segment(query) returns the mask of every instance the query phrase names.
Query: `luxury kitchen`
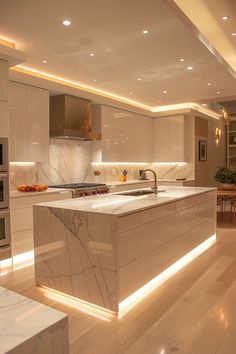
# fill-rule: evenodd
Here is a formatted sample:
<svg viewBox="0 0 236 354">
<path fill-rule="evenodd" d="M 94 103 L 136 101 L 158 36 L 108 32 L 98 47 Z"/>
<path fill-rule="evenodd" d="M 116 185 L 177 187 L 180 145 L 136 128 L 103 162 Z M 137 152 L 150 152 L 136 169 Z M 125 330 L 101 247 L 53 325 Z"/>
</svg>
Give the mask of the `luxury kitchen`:
<svg viewBox="0 0 236 354">
<path fill-rule="evenodd" d="M 199 353 L 235 354 L 235 346 L 236 226 L 236 10 L 232 0 L 188 0 L 108 1 L 43 0 L 39 2 L 2 0 L 0 4 L 0 288 L 0 354 L 144 354 Z"/>
</svg>

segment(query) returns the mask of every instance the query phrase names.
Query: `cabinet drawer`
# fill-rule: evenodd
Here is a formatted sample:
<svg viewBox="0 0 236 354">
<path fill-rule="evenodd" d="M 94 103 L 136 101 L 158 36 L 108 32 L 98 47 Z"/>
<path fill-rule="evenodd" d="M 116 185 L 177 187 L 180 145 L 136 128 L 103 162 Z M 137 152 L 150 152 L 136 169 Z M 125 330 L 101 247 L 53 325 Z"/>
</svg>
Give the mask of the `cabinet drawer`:
<svg viewBox="0 0 236 354">
<path fill-rule="evenodd" d="M 149 222 L 149 211 L 141 211 L 143 212 L 139 212 L 131 214 L 125 216 L 119 217 L 118 224 L 118 230 L 121 231 L 122 231 L 139 226 L 140 226 L 148 222 Z"/>
<path fill-rule="evenodd" d="M 26 230 L 17 232 L 12 232 L 11 236 L 12 240 L 12 254 L 13 256 L 27 252 L 32 251 L 34 248 L 33 229 L 28 229 L 30 230 Z"/>
<path fill-rule="evenodd" d="M 28 207 L 30 208 L 26 208 L 11 210 L 11 230 L 12 232 L 16 232 L 28 229 L 32 229 L 33 227 L 33 212 L 32 207 Z"/>
</svg>

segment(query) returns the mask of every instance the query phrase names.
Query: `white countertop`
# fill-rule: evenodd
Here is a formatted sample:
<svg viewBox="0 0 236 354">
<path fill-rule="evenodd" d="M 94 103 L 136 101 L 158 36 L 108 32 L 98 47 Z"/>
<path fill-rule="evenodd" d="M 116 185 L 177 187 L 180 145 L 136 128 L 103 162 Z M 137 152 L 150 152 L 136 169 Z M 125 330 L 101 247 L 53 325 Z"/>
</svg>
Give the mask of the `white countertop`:
<svg viewBox="0 0 236 354">
<path fill-rule="evenodd" d="M 56 188 L 48 188 L 47 190 L 39 192 L 22 192 L 15 190 L 11 190 L 10 193 L 10 198 L 17 198 L 22 197 L 37 196 L 51 194 L 55 194 L 63 192 L 67 192 L 71 190 L 70 189 Z"/>
<path fill-rule="evenodd" d="M 7 289 L 0 287 L 0 350 L 0 354 L 8 352 L 19 346 L 23 343 L 39 335 L 44 331 L 60 321 L 67 318 L 67 315 L 42 304 L 25 297 Z M 36 341 L 35 346 L 40 343 L 40 341 Z M 55 354 L 56 352 L 56 346 L 55 348 Z"/>
<path fill-rule="evenodd" d="M 125 215 L 137 211 L 150 208 L 182 199 L 209 192 L 216 190 L 216 188 L 190 187 L 163 186 L 158 190 L 165 190 L 165 192 L 161 193 L 157 196 L 152 195 L 138 196 L 125 196 L 121 194 L 125 192 L 121 192 L 118 194 L 112 194 L 100 195 L 88 197 L 71 199 L 67 200 L 50 202 L 37 204 L 37 205 L 42 206 L 82 211 L 85 212 L 93 212 L 114 215 Z"/>
</svg>

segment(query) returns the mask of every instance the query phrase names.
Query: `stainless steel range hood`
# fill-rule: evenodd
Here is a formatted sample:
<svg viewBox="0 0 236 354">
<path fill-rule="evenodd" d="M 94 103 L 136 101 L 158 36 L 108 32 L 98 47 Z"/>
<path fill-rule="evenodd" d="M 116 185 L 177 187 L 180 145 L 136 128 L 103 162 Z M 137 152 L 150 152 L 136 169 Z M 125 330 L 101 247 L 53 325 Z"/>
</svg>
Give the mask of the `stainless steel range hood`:
<svg viewBox="0 0 236 354">
<path fill-rule="evenodd" d="M 81 141 L 90 140 L 101 140 L 101 132 L 95 132 L 91 129 L 93 128 L 92 119 L 91 102 L 88 100 L 68 95 L 59 95 L 57 96 L 50 97 L 50 137 L 57 138 L 66 139 L 83 140 Z"/>
</svg>

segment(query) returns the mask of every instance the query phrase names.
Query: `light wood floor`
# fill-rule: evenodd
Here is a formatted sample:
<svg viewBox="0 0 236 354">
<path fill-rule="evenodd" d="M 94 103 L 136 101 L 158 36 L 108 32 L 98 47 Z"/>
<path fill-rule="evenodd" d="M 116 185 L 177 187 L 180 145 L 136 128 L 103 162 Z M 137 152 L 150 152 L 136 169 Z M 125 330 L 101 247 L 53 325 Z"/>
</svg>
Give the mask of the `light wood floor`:
<svg viewBox="0 0 236 354">
<path fill-rule="evenodd" d="M 115 354 L 119 353 L 136 354 L 171 354 L 175 353 L 188 354 L 236 354 L 236 229 L 218 229 L 217 235 L 218 239 L 217 245 L 213 247 L 195 260 L 147 297 L 121 319 L 112 318 L 110 322 L 95 318 L 76 309 L 46 298 L 44 292 L 34 286 L 34 278 L 33 267 L 28 267 L 0 277 L 0 285 L 10 288 L 31 298 L 51 306 L 68 314 L 69 318 L 70 354 Z"/>
</svg>

